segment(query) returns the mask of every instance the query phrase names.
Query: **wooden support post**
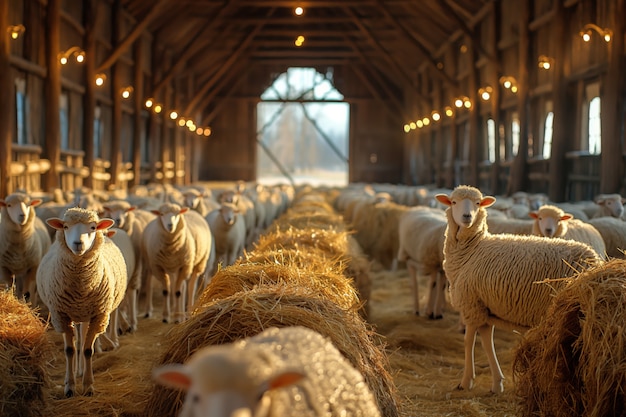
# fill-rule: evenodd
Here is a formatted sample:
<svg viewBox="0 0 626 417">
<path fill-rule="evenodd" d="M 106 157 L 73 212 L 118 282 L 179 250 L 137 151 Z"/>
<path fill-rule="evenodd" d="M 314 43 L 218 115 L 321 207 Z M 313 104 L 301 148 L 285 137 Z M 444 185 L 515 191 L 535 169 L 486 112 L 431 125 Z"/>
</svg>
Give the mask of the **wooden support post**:
<svg viewBox="0 0 626 417">
<path fill-rule="evenodd" d="M 601 148 L 600 181 L 600 193 L 618 193 L 622 191 L 624 178 L 624 149 L 622 143 L 624 139 L 624 122 L 622 116 L 622 109 L 624 85 L 623 77 L 626 72 L 623 55 L 624 47 L 624 33 L 626 26 L 624 14 L 626 14 L 625 0 L 615 0 L 615 9 L 612 14 L 612 28 L 614 35 L 611 42 L 606 46 L 610 48 L 608 66 L 602 89 Z"/>
<path fill-rule="evenodd" d="M 518 90 L 517 95 L 518 103 L 517 105 L 520 129 L 519 146 L 511 167 L 507 190 L 507 193 L 510 195 L 518 191 L 525 191 L 527 187 L 527 168 L 529 133 L 529 114 L 528 110 L 529 94 L 529 69 L 530 61 L 529 57 L 530 45 L 529 34 L 530 14 L 530 5 L 529 0 L 523 0 L 520 9 L 518 54 L 519 52 L 518 73 Z M 555 44 L 564 46 L 562 42 L 556 42 Z M 563 63 L 561 59 L 560 66 L 562 67 Z M 554 3 L 563 3 L 559 1 Z"/>
<path fill-rule="evenodd" d="M 9 11 L 9 0 L 0 0 L 0 91 L 6 92 L 0 95 L 0 108 L 3 109 L 0 113 L 0 198 L 4 198 L 10 191 L 10 178 L 12 135 L 11 128 L 11 109 L 15 109 L 14 97 L 16 95 L 7 93 L 14 90 L 12 83 L 11 70 L 9 58 L 10 52 L 10 41 L 9 36 L 5 28 L 9 25 L 8 15 Z"/>
<path fill-rule="evenodd" d="M 144 86 L 144 43 L 141 38 L 135 43 L 134 50 L 134 60 L 135 64 L 134 71 L 134 92 L 133 96 L 134 116 L 133 139 L 132 161 L 133 173 L 134 173 L 131 185 L 139 185 L 141 182 L 141 167 L 142 159 L 141 155 L 142 147 L 142 139 L 144 131 L 144 121 L 142 116 L 143 108 Z"/>
<path fill-rule="evenodd" d="M 85 164 L 91 173 L 94 173 L 95 157 L 94 130 L 95 111 L 96 107 L 95 88 L 95 71 L 96 65 L 94 57 L 97 56 L 96 51 L 96 35 L 95 31 L 96 23 L 98 2 L 94 0 L 88 0 L 84 2 L 85 48 L 87 59 L 84 64 L 85 78 L 85 92 L 83 96 L 83 148 L 85 152 Z M 93 187 L 93 180 L 91 174 L 84 179 L 86 187 Z"/>
<path fill-rule="evenodd" d="M 51 164 L 50 169 L 47 173 L 45 178 L 46 190 L 52 192 L 59 187 L 59 178 L 58 167 L 60 163 L 60 147 L 61 143 L 60 120 L 60 109 L 61 83 L 60 64 L 58 60 L 60 33 L 60 18 L 61 4 L 62 0 L 48 0 L 46 18 L 46 33 L 45 37 L 46 49 L 46 54 L 47 78 L 45 84 L 45 156 L 50 160 Z"/>
<path fill-rule="evenodd" d="M 111 139 L 110 157 L 111 161 L 110 170 L 111 177 L 110 178 L 109 188 L 116 188 L 119 184 L 118 177 L 122 161 L 121 146 L 122 114 L 122 103 L 121 90 L 122 88 L 121 75 L 119 64 L 114 64 L 111 71 L 112 95 L 112 116 Z M 122 9 L 120 1 L 115 0 L 113 10 L 114 19 L 113 17 L 112 31 L 114 38 L 114 42 L 116 45 L 121 37 L 121 29 L 119 23 L 122 18 Z"/>
<path fill-rule="evenodd" d="M 495 61 L 492 65 L 491 83 L 493 88 L 491 96 L 491 116 L 494 123 L 495 144 L 495 158 L 491 166 L 490 178 L 489 181 L 492 195 L 497 195 L 504 192 L 500 187 L 500 166 L 501 162 L 500 155 L 500 143 L 505 138 L 501 138 L 499 132 L 499 127 L 502 122 L 500 108 L 502 97 L 500 92 L 499 79 L 501 75 L 500 55 L 498 47 L 498 35 L 500 32 L 500 18 L 501 2 L 495 2 L 493 6 L 489 20 L 492 35 L 491 37 L 490 48 Z"/>
<path fill-rule="evenodd" d="M 479 110 L 478 80 L 479 76 L 476 66 L 477 54 L 469 36 L 466 37 L 468 48 L 467 53 L 469 57 L 469 80 L 468 85 L 469 91 L 468 96 L 472 104 L 469 110 L 469 177 L 464 180 L 474 186 L 479 187 L 479 165 L 482 159 L 483 151 L 483 141 L 480 135 L 480 126 L 481 118 Z"/>
</svg>

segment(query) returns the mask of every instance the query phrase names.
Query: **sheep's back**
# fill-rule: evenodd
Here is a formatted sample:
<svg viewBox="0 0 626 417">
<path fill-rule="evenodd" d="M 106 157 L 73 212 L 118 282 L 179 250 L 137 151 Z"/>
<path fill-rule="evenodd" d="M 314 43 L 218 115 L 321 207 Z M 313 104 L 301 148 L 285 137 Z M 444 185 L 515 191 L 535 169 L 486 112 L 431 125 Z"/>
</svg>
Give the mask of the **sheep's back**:
<svg viewBox="0 0 626 417">
<path fill-rule="evenodd" d="M 476 306 L 485 306 L 491 314 L 517 325 L 529 327 L 538 323 L 552 300 L 554 289 L 562 284 L 557 281 L 547 284 L 540 281 L 571 276 L 590 263 L 597 264 L 600 260 L 594 250 L 585 244 L 573 241 L 540 238 L 535 236 L 495 235 L 486 234 L 484 238 L 474 241 L 464 249 L 447 251 L 444 268 L 451 285 L 450 291 L 452 304 L 464 312 L 464 319 L 469 320 L 475 319 L 482 322 L 483 317 L 471 317 L 478 310 L 470 310 Z"/>
<path fill-rule="evenodd" d="M 407 257 L 419 263 L 421 266 L 420 274 L 426 275 L 440 270 L 443 260 L 443 248 L 447 223 L 446 219 L 442 211 L 430 212 L 438 209 L 423 208 L 419 207 L 411 210 L 402 216 L 399 222 L 399 239 L 400 245 L 398 258 L 405 261 Z"/>
</svg>

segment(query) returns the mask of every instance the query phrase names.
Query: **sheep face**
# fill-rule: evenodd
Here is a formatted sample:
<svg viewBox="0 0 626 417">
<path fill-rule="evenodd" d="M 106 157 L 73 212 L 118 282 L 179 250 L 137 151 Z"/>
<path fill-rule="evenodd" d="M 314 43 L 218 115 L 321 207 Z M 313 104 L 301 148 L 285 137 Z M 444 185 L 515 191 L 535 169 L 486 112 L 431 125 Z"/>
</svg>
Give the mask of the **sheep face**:
<svg viewBox="0 0 626 417">
<path fill-rule="evenodd" d="M 455 222 L 459 227 L 468 228 L 473 225 L 477 214 L 480 209 L 489 207 L 495 203 L 495 198 L 490 196 L 481 197 L 483 196 L 477 189 L 473 189 L 466 187 L 461 191 L 474 190 L 474 192 L 459 192 L 453 191 L 450 196 L 443 194 L 436 195 L 436 199 L 441 203 L 449 207 L 452 212 L 452 216 Z"/>
<path fill-rule="evenodd" d="M 84 255 L 92 247 L 98 231 L 109 229 L 115 222 L 111 219 L 105 218 L 95 222 L 81 223 L 83 222 L 73 223 L 69 223 L 57 218 L 50 218 L 45 222 L 55 229 L 63 232 L 63 237 L 67 246 L 75 255 L 80 256 Z"/>
<path fill-rule="evenodd" d="M 168 364 L 155 369 L 153 374 L 156 381 L 165 386 L 186 391 L 186 397 L 179 416 L 192 417 L 265 417 L 269 414 L 270 399 L 265 393 L 274 389 L 290 386 L 305 377 L 302 373 L 291 371 L 282 371 L 266 379 L 259 383 L 259 378 L 252 377 L 255 373 L 250 365 L 258 359 L 251 360 L 245 352 L 222 346 L 211 346 L 196 352 L 186 364 Z"/>
<path fill-rule="evenodd" d="M 184 201 L 185 205 L 193 209 L 196 209 L 199 205 L 201 196 L 191 193 L 185 193 L 184 196 Z"/>
<path fill-rule="evenodd" d="M 177 229 L 182 216 L 190 209 L 188 207 L 184 207 L 178 210 L 169 210 L 153 211 L 153 214 L 157 215 L 160 223 L 163 228 L 169 233 L 174 233 Z"/>
<path fill-rule="evenodd" d="M 228 204 L 223 204 L 220 208 L 220 213 L 223 219 L 226 224 L 231 226 L 235 224 L 237 214 L 239 211 L 234 205 Z"/>
<path fill-rule="evenodd" d="M 597 200 L 597 204 L 606 208 L 610 212 L 611 216 L 617 218 L 621 218 L 624 213 L 624 199 L 619 195 L 607 195 Z"/>
<path fill-rule="evenodd" d="M 115 227 L 122 229 L 124 228 L 128 221 L 129 213 L 136 209 L 135 205 L 128 208 L 122 208 L 104 207 L 104 215 L 109 218 L 113 219 L 115 223 Z"/>
<path fill-rule="evenodd" d="M 27 223 L 29 216 L 33 214 L 32 209 L 40 204 L 42 200 L 38 199 L 31 200 L 26 194 L 13 194 L 8 196 L 5 200 L 0 200 L 0 207 L 5 207 L 9 217 L 13 223 L 23 226 Z"/>
<path fill-rule="evenodd" d="M 549 208 L 547 209 L 541 209 L 536 212 L 530 212 L 528 215 L 536 221 L 541 235 L 545 237 L 555 237 L 561 222 L 566 222 L 574 217 L 570 214 L 564 213 L 561 211 L 557 211 Z"/>
</svg>

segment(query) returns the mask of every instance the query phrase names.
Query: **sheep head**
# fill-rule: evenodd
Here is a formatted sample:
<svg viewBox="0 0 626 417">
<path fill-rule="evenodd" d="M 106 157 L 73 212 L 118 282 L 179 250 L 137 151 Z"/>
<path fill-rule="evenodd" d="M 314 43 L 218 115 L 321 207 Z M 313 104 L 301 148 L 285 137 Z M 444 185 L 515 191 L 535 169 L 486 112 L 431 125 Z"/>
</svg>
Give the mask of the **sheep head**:
<svg viewBox="0 0 626 417">
<path fill-rule="evenodd" d="M 445 194 L 436 194 L 436 200 L 450 208 L 454 222 L 461 228 L 470 228 L 474 223 L 480 209 L 489 207 L 495 203 L 495 197 L 489 196 L 483 197 L 482 193 L 475 187 L 461 185 L 455 188 L 449 196 Z"/>
<path fill-rule="evenodd" d="M 66 210 L 63 219 L 53 217 L 46 220 L 47 224 L 56 230 L 62 232 L 63 239 L 69 250 L 77 256 L 81 256 L 91 249 L 95 241 L 99 231 L 105 231 L 114 225 L 114 220 L 107 218 L 100 219 L 96 211 L 74 207 Z"/>
<path fill-rule="evenodd" d="M 182 207 L 177 204 L 171 203 L 165 203 L 160 206 L 158 210 L 153 210 L 152 213 L 158 216 L 159 221 L 164 230 L 169 233 L 173 233 L 177 230 L 182 217 L 189 209 L 188 207 Z"/>
<path fill-rule="evenodd" d="M 545 237 L 559 237 L 565 234 L 567 226 L 567 221 L 573 218 L 572 214 L 562 212 L 564 211 L 558 207 L 550 205 L 544 205 L 538 210 L 529 213 L 529 216 L 535 220 L 535 224 L 533 230 L 534 234 L 538 233 Z"/>
<path fill-rule="evenodd" d="M 625 199 L 619 194 L 602 194 L 597 196 L 595 200 L 596 204 L 605 207 L 611 215 L 613 217 L 617 218 L 621 218 L 624 212 L 624 207 Z"/>
<path fill-rule="evenodd" d="M 179 415 L 189 417 L 213 416 L 218 417 L 267 417 L 270 400 L 265 394 L 271 390 L 292 385 L 305 377 L 299 372 L 284 370 L 266 376 L 268 369 L 264 366 L 259 366 L 260 358 L 270 356 L 262 349 L 237 349 L 230 345 L 204 347 L 192 355 L 186 364 L 166 364 L 154 370 L 153 375 L 157 382 L 168 387 L 182 390 L 188 393 Z"/>
<path fill-rule="evenodd" d="M 126 226 L 129 220 L 130 214 L 133 211 L 138 207 L 132 206 L 128 202 L 124 201 L 115 201 L 109 203 L 103 207 L 103 215 L 114 220 L 115 222 L 115 227 L 126 230 Z"/>
<path fill-rule="evenodd" d="M 34 213 L 34 207 L 40 205 L 42 201 L 41 199 L 32 199 L 25 193 L 16 192 L 7 196 L 4 200 L 0 200 L 0 207 L 5 208 L 7 214 L 13 223 L 23 226 L 25 225 Z"/>
</svg>

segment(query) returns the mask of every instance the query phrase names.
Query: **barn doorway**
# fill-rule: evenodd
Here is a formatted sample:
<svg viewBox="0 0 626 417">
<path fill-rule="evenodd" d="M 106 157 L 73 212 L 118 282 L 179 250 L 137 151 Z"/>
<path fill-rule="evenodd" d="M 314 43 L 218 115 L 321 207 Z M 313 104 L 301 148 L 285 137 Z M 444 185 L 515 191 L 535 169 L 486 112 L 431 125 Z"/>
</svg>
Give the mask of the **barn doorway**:
<svg viewBox="0 0 626 417">
<path fill-rule="evenodd" d="M 332 71 L 322 74 L 313 68 L 291 68 L 278 76 L 272 84 L 261 96 L 262 101 L 257 106 L 257 181 L 265 185 L 290 182 L 294 185 L 308 184 L 312 185 L 345 186 L 348 182 L 349 128 L 349 104 L 343 101 L 343 96 L 332 84 Z"/>
</svg>

